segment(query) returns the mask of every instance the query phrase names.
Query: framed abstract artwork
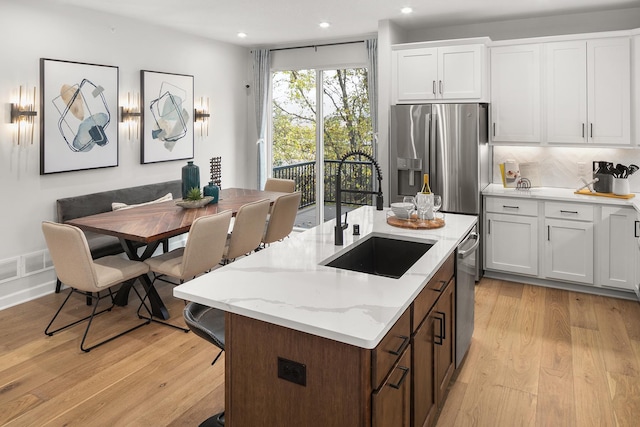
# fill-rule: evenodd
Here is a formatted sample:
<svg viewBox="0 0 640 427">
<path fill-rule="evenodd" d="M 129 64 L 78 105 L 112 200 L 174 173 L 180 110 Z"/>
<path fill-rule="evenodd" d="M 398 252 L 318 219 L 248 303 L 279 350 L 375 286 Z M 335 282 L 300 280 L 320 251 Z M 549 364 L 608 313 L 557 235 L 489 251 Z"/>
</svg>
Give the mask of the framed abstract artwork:
<svg viewBox="0 0 640 427">
<path fill-rule="evenodd" d="M 141 164 L 186 159 L 194 158 L 194 78 L 190 75 L 175 74 L 141 70 L 142 115 Z"/>
<path fill-rule="evenodd" d="M 101 65 L 40 58 L 40 98 L 41 104 L 40 127 L 40 175 L 47 174 L 118 166 L 118 109 L 119 71 L 117 66 Z"/>
</svg>

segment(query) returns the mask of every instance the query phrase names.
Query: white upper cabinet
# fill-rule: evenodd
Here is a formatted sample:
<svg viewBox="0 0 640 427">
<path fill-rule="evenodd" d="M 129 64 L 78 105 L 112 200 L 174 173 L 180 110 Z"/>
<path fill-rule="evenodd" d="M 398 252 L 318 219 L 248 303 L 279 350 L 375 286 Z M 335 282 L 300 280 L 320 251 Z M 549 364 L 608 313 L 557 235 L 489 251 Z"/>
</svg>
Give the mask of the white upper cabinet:
<svg viewBox="0 0 640 427">
<path fill-rule="evenodd" d="M 392 100 L 394 104 L 453 100 L 458 101 L 468 100 L 480 102 L 484 95 L 483 81 L 486 77 L 486 47 L 482 45 L 476 45 L 443 46 L 437 47 L 417 47 L 413 46 L 409 48 L 395 47 L 393 52 L 392 67 Z"/>
<path fill-rule="evenodd" d="M 491 118 L 490 137 L 492 142 L 520 142 L 537 143 L 541 142 L 541 48 L 541 44 L 527 44 L 512 46 L 494 47 L 490 49 L 491 67 Z"/>
<path fill-rule="evenodd" d="M 546 79 L 545 91 L 546 95 L 546 141 L 551 144 L 590 144 L 602 146 L 622 146 L 631 144 L 631 99 L 630 95 L 631 87 L 630 41 L 628 37 L 612 37 L 612 38 L 577 41 L 547 43 L 545 47 Z"/>
<path fill-rule="evenodd" d="M 393 71 L 394 97 L 397 102 L 404 102 L 428 100 L 432 100 L 436 98 L 437 90 L 436 86 L 438 78 L 438 71 L 437 48 L 432 48 L 426 49 L 414 49 L 403 51 L 395 51 L 393 54 Z"/>
<path fill-rule="evenodd" d="M 438 49 L 438 89 L 437 94 L 440 99 L 480 99 L 482 96 L 482 76 L 484 73 L 484 59 L 486 48 L 480 45 L 472 45 L 468 46 L 452 46 Z"/>
</svg>

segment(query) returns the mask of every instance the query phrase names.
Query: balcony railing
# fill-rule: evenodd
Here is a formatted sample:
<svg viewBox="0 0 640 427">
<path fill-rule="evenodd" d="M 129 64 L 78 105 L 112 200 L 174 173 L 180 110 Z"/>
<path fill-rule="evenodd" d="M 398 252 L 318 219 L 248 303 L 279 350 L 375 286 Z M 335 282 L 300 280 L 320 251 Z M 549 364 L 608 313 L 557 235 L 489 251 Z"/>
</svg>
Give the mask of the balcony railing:
<svg viewBox="0 0 640 427">
<path fill-rule="evenodd" d="M 316 162 L 302 162 L 273 168 L 273 178 L 293 179 L 296 184 L 296 190 L 302 193 L 300 208 L 316 204 Z M 374 172 L 372 164 L 364 161 L 345 161 L 342 170 L 342 189 L 364 190 L 373 191 Z M 335 203 L 336 183 L 336 175 L 340 161 L 336 160 L 324 160 L 324 193 L 325 203 Z M 342 203 L 354 205 L 371 205 L 373 201 L 373 195 L 343 193 Z"/>
</svg>

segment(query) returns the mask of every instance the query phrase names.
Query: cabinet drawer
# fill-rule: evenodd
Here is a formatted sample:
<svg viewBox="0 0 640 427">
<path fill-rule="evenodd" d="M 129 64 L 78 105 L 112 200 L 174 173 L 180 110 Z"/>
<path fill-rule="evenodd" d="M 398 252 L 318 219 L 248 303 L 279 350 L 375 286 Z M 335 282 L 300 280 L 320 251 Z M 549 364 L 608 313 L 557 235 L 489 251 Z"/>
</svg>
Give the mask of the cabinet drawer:
<svg viewBox="0 0 640 427">
<path fill-rule="evenodd" d="M 437 300 L 449 281 L 453 277 L 454 271 L 455 253 L 448 258 L 427 285 L 416 298 L 412 306 L 412 332 L 414 332 L 431 309 Z"/>
<path fill-rule="evenodd" d="M 531 200 L 511 198 L 488 197 L 486 200 L 486 212 L 503 213 L 527 216 L 538 216 L 538 202 L 535 200 Z"/>
<path fill-rule="evenodd" d="M 406 310 L 389 332 L 385 336 L 377 347 L 372 350 L 372 381 L 375 389 L 377 389 L 386 377 L 400 356 L 409 344 L 410 340 L 410 310 Z"/>
<path fill-rule="evenodd" d="M 550 218 L 555 218 L 572 220 L 593 221 L 594 218 L 593 207 L 585 204 L 576 204 L 556 202 L 545 202 L 545 217 Z"/>
</svg>

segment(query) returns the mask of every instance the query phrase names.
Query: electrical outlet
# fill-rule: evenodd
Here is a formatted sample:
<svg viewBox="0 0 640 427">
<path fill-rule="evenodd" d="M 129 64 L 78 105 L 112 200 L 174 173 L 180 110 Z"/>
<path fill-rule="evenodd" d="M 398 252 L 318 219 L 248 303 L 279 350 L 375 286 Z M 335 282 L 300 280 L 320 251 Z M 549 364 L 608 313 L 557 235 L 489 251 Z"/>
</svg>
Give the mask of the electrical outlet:
<svg viewBox="0 0 640 427">
<path fill-rule="evenodd" d="M 584 162 L 577 162 L 577 167 L 578 177 L 582 178 L 586 178 L 586 163 Z"/>
<path fill-rule="evenodd" d="M 278 377 L 285 380 L 298 384 L 302 386 L 306 386 L 306 365 L 301 363 L 278 357 Z"/>
</svg>

